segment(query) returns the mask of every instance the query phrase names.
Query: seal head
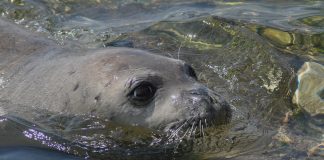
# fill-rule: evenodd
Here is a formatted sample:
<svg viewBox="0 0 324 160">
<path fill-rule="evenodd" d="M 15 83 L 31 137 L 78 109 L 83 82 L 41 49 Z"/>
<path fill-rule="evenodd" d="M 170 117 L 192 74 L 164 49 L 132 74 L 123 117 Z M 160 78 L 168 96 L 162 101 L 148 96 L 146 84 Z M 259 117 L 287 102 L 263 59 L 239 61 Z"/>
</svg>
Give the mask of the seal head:
<svg viewBox="0 0 324 160">
<path fill-rule="evenodd" d="M 91 73 L 97 73 L 94 79 L 95 75 L 91 76 L 93 83 L 109 81 L 99 88 L 106 88 L 99 93 L 96 94 L 101 96 L 94 98 L 99 101 L 100 105 L 92 109 L 99 114 L 103 113 L 111 119 L 115 121 L 155 128 L 173 127 L 177 125 L 181 122 L 196 123 L 199 121 L 207 122 L 214 121 L 215 123 L 227 121 L 230 116 L 230 110 L 228 104 L 218 95 L 197 81 L 197 77 L 195 71 L 191 66 L 180 60 L 173 59 L 151 54 L 143 51 L 131 49 L 115 49 L 113 54 L 101 54 L 91 62 L 87 63 L 89 69 L 93 69 Z"/>
<path fill-rule="evenodd" d="M 119 123 L 123 123 L 161 129 L 169 128 L 185 122 L 197 124 L 198 121 L 208 122 L 213 121 L 215 123 L 227 121 L 230 117 L 230 110 L 228 104 L 218 95 L 197 81 L 197 77 L 193 68 L 189 65 L 182 61 L 152 54 L 141 50 L 121 48 L 115 48 L 92 51 L 85 53 L 79 53 L 59 54 L 48 56 L 40 56 L 27 64 L 10 80 L 10 84 L 6 86 L 5 91 L 2 92 L 2 96 L 14 103 L 20 104 L 26 106 L 32 106 L 56 112 L 74 114 L 89 114 L 103 117 Z"/>
</svg>

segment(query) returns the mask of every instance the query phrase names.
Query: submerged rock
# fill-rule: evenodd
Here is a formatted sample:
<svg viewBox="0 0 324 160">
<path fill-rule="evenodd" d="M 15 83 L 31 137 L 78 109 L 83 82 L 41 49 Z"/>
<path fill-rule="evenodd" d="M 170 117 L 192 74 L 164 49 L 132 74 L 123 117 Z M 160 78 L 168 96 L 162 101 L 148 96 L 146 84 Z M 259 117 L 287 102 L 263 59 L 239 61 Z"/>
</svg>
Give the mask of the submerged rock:
<svg viewBox="0 0 324 160">
<path fill-rule="evenodd" d="M 293 37 L 291 33 L 279 30 L 280 29 L 266 28 L 262 30 L 261 30 L 259 34 L 262 36 L 267 38 L 273 42 L 283 46 L 288 46 L 293 44 L 294 37 Z"/>
<path fill-rule="evenodd" d="M 306 62 L 300 69 L 297 74 L 298 76 L 298 87 L 293 98 L 293 103 L 294 103 L 306 110 L 307 112 L 313 116 L 321 114 L 324 114 L 324 66 L 320 64 L 313 62 Z"/>
<path fill-rule="evenodd" d="M 310 156 L 319 156 L 324 157 L 324 142 L 322 142 L 322 143 L 315 146 L 310 149 L 309 149 L 307 154 Z"/>
</svg>

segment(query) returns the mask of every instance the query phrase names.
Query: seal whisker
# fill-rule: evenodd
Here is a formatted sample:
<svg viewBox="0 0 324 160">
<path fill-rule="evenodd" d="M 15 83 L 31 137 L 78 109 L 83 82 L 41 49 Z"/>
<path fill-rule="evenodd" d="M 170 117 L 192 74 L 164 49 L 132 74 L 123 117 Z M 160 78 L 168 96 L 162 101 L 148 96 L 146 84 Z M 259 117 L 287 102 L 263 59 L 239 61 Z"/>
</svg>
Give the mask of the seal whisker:
<svg viewBox="0 0 324 160">
<path fill-rule="evenodd" d="M 183 134 L 183 139 L 186 135 L 187 138 L 190 138 L 192 134 L 194 126 L 195 126 L 196 122 L 197 121 L 194 121 L 194 118 L 191 118 L 187 121 L 189 121 L 188 124 L 189 124 L 187 129 L 184 135 Z M 193 120 L 193 123 L 190 122 L 192 122 Z M 191 127 L 190 125 L 191 123 Z"/>
<path fill-rule="evenodd" d="M 205 127 L 207 128 L 208 126 L 206 118 L 204 119 L 205 123 Z"/>
<path fill-rule="evenodd" d="M 195 120 L 192 124 L 189 135 L 189 139 L 191 137 L 195 124 Z"/>
<path fill-rule="evenodd" d="M 169 136 L 168 141 L 175 137 L 177 135 L 178 135 L 179 132 L 188 121 L 188 120 L 185 121 L 175 130 L 171 132 L 173 133 Z"/>
<path fill-rule="evenodd" d="M 201 118 L 199 121 L 199 124 L 200 136 L 202 135 L 202 131 L 201 127 L 202 129 Z"/>
<path fill-rule="evenodd" d="M 180 143 L 181 142 L 183 138 L 187 135 L 190 129 L 191 128 L 187 128 L 187 130 L 186 131 L 180 139 Z"/>
<path fill-rule="evenodd" d="M 170 137 L 169 135 L 168 141 L 169 141 L 173 138 L 174 138 L 177 133 L 177 130 L 173 131 L 172 130 Z"/>
<path fill-rule="evenodd" d="M 213 120 L 211 121 L 210 121 L 212 126 L 215 126 L 215 124 Z"/>
<path fill-rule="evenodd" d="M 196 124 L 193 132 L 195 135 L 197 127 L 197 126 Z"/>
<path fill-rule="evenodd" d="M 181 137 L 180 136 L 179 143 L 176 145 L 175 150 L 176 151 L 179 147 L 180 143 L 181 143 L 188 132 L 189 130 L 189 128 L 188 128 L 184 135 Z"/>
<path fill-rule="evenodd" d="M 205 138 L 204 127 L 202 125 L 202 134 L 203 140 Z"/>
<path fill-rule="evenodd" d="M 180 137 L 178 142 L 174 148 L 174 153 L 176 153 L 178 148 L 179 148 L 179 146 L 188 132 L 189 131 L 189 127 L 184 134 L 182 134 L 184 135 Z"/>
<path fill-rule="evenodd" d="M 188 120 L 184 121 L 182 125 L 179 127 L 178 128 L 176 131 L 179 132 L 181 128 L 185 125 Z"/>
<path fill-rule="evenodd" d="M 175 136 L 174 132 L 171 132 L 173 133 L 169 136 L 167 141 L 170 142 L 173 137 Z"/>
</svg>

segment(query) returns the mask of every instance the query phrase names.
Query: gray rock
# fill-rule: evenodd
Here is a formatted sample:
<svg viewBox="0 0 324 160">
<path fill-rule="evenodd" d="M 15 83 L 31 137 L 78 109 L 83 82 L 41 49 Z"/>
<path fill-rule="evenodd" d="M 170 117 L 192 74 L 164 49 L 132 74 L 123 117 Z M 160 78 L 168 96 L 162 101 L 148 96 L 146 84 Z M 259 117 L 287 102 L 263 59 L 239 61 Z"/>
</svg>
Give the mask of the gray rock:
<svg viewBox="0 0 324 160">
<path fill-rule="evenodd" d="M 322 114 L 324 115 L 324 66 L 320 64 L 313 62 L 305 62 L 304 64 L 299 70 L 297 74 L 298 76 L 298 87 L 296 91 L 295 92 L 293 99 L 293 103 L 294 103 L 306 110 L 307 112 L 313 116 L 317 115 Z"/>
</svg>

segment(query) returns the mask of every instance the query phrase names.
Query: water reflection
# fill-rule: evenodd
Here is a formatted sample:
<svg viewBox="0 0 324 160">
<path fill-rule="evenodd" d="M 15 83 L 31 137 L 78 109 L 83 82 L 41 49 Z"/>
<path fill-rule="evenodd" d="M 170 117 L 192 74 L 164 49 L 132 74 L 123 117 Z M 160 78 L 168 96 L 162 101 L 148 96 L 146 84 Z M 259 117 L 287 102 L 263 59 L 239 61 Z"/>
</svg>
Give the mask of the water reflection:
<svg viewBox="0 0 324 160">
<path fill-rule="evenodd" d="M 71 147 L 65 146 L 54 141 L 53 141 L 51 137 L 47 136 L 43 133 L 33 129 L 29 129 L 22 132 L 27 138 L 32 139 L 36 141 L 40 141 L 41 143 L 49 147 L 54 148 L 60 151 L 69 152 L 70 148 Z"/>
<path fill-rule="evenodd" d="M 318 15 L 314 15 L 316 16 L 311 16 L 298 19 L 298 21 L 300 21 L 302 23 L 311 27 L 324 27 L 324 16 Z"/>
<path fill-rule="evenodd" d="M 260 26 L 257 27 L 252 25 L 253 26 L 250 26 L 252 30 L 256 30 L 257 33 L 269 40 L 269 42 L 279 49 L 283 49 L 284 52 L 287 52 L 292 54 L 307 55 L 311 55 L 313 59 L 322 60 L 323 60 L 323 46 L 322 42 L 324 41 L 322 32 L 321 34 L 303 33 L 296 31 L 283 31 L 279 29 L 273 28 L 268 28 Z"/>
</svg>

